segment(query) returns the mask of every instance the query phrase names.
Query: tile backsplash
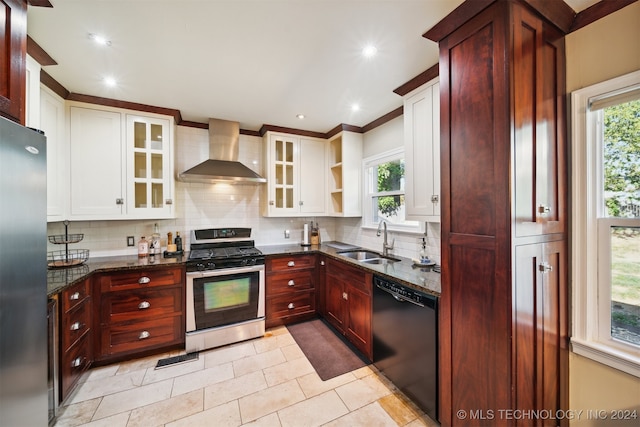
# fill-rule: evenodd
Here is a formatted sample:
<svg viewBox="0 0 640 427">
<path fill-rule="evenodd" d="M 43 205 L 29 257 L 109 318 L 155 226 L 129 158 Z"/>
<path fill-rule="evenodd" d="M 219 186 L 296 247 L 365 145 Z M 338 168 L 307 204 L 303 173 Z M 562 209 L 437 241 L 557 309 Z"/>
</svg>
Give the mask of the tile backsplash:
<svg viewBox="0 0 640 427">
<path fill-rule="evenodd" d="M 257 246 L 301 243 L 303 225 L 313 220 L 319 222 L 322 241 L 337 240 L 379 251 L 382 247 L 382 238 L 376 236 L 376 230 L 360 228 L 361 218 L 304 217 L 300 218 L 268 218 L 261 215 L 262 189 L 260 185 L 241 185 L 186 183 L 177 181 L 175 185 L 176 219 L 165 220 L 72 221 L 69 225 L 69 233 L 84 233 L 84 240 L 69 247 L 79 249 L 89 249 L 91 257 L 137 254 L 137 246 L 127 247 L 127 236 L 134 236 L 135 244 L 142 236 L 151 237 L 156 222 L 162 237 L 162 248 L 166 247 L 167 232 L 181 232 L 184 247 L 188 249 L 190 242 L 190 230 L 201 228 L 250 227 Z M 177 126 L 175 150 L 175 172 L 179 173 L 208 158 L 208 133 L 206 129 Z M 240 135 L 239 160 L 258 173 L 265 176 L 263 161 L 263 141 L 260 137 Z M 420 249 L 422 235 L 390 232 L 389 239 L 395 238 L 394 254 L 411 258 L 416 257 Z M 440 262 L 440 225 L 427 223 L 427 249 L 429 256 Z M 48 223 L 48 235 L 64 234 L 64 224 L 60 222 Z M 56 245 L 49 244 L 49 251 L 63 249 Z M 285 230 L 289 230 L 290 238 L 285 238 Z"/>
</svg>

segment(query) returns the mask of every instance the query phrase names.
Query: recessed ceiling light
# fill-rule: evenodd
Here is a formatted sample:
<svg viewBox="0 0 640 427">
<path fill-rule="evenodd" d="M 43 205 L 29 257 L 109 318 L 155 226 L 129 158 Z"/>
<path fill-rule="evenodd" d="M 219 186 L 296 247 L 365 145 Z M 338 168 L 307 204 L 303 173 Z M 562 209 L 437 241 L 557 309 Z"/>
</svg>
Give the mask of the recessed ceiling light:
<svg viewBox="0 0 640 427">
<path fill-rule="evenodd" d="M 115 78 L 111 77 L 105 77 L 103 81 L 104 81 L 104 84 L 110 87 L 115 87 L 117 84 L 117 82 Z"/>
<path fill-rule="evenodd" d="M 305 117 L 305 115 L 303 114 L 298 114 L 295 116 L 299 119 L 304 119 Z"/>
<path fill-rule="evenodd" d="M 364 57 L 369 58 L 373 57 L 377 53 L 377 49 L 375 46 L 371 45 L 368 45 L 363 48 L 362 53 Z"/>
<path fill-rule="evenodd" d="M 100 35 L 92 33 L 89 33 L 88 37 L 92 40 L 97 44 L 105 46 L 109 46 L 111 45 L 111 41 Z"/>
<path fill-rule="evenodd" d="M 360 106 L 357 104 L 352 104 L 351 109 L 351 110 L 355 112 L 360 110 Z"/>
</svg>

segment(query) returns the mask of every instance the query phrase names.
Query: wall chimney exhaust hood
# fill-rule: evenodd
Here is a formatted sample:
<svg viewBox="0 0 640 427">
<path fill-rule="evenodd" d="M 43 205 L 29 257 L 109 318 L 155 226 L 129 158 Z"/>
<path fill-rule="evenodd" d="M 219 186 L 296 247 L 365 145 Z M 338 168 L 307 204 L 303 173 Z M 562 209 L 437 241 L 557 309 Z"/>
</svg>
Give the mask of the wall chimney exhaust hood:
<svg viewBox="0 0 640 427">
<path fill-rule="evenodd" d="M 217 183 L 242 184 L 254 184 L 265 183 L 266 179 L 238 161 L 240 131 L 238 122 L 215 119 L 209 119 L 209 159 L 179 174 L 178 179 L 184 182 Z"/>
</svg>

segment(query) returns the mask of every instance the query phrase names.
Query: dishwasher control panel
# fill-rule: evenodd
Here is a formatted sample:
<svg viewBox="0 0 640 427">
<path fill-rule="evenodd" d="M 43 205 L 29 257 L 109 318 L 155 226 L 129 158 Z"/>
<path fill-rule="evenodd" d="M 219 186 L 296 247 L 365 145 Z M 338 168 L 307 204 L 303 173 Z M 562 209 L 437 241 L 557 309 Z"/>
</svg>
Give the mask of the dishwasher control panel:
<svg viewBox="0 0 640 427">
<path fill-rule="evenodd" d="M 428 295 L 395 282 L 382 278 L 378 276 L 374 276 L 374 285 L 401 299 L 412 302 L 421 306 L 435 308 L 436 302 L 436 297 Z"/>
</svg>

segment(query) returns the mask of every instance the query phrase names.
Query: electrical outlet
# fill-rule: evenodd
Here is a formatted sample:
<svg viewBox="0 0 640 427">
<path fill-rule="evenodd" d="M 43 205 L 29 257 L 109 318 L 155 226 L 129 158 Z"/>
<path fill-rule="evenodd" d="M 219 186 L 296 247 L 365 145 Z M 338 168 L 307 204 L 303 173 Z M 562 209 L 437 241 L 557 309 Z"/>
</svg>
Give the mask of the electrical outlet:
<svg viewBox="0 0 640 427">
<path fill-rule="evenodd" d="M 128 247 L 132 247 L 135 246 L 134 236 L 127 236 L 127 245 Z"/>
<path fill-rule="evenodd" d="M 285 229 L 284 234 L 285 239 L 289 239 L 290 237 L 290 230 L 286 230 Z"/>
</svg>

